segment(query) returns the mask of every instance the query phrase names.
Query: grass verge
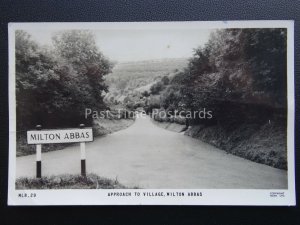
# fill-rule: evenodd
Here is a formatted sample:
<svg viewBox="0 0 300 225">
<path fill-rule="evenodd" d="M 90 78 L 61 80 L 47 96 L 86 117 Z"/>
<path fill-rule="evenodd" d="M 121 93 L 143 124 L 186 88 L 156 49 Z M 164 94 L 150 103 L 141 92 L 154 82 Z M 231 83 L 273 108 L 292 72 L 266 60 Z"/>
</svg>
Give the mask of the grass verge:
<svg viewBox="0 0 300 225">
<path fill-rule="evenodd" d="M 66 174 L 58 176 L 53 176 L 38 178 L 18 178 L 16 181 L 16 190 L 37 189 L 124 189 L 129 188 L 119 183 L 118 180 L 114 180 L 106 178 L 104 178 L 94 174 L 89 174 L 85 177 L 78 175 L 72 175 Z"/>
</svg>

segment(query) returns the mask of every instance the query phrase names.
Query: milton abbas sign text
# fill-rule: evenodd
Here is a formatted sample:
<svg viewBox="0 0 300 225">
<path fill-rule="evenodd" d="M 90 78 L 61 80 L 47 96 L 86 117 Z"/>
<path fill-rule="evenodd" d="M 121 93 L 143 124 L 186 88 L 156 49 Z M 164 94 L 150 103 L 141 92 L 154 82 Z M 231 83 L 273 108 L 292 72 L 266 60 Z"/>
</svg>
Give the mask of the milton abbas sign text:
<svg viewBox="0 0 300 225">
<path fill-rule="evenodd" d="M 30 144 L 39 144 L 60 143 L 89 142 L 93 141 L 93 135 L 92 128 L 85 128 L 83 129 L 74 129 L 52 130 L 35 130 L 27 131 L 27 143 Z"/>
</svg>

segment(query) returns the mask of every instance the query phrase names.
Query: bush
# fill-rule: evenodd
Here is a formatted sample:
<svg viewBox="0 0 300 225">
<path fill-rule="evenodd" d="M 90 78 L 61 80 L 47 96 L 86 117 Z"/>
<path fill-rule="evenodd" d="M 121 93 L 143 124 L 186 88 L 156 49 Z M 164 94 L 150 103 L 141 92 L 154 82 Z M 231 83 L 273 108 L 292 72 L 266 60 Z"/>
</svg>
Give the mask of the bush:
<svg viewBox="0 0 300 225">
<path fill-rule="evenodd" d="M 161 81 L 164 85 L 168 85 L 170 80 L 169 80 L 168 76 L 164 76 L 161 80 Z"/>
<path fill-rule="evenodd" d="M 149 97 L 148 104 L 145 108 L 145 111 L 148 113 L 152 113 L 153 109 L 159 109 L 160 107 L 160 99 L 158 98 L 161 98 L 157 95 L 153 96 L 155 95 L 152 95 Z"/>
<path fill-rule="evenodd" d="M 149 95 L 151 94 L 147 91 L 143 91 L 145 92 L 142 92 L 142 96 L 147 97 L 151 96 Z"/>
<path fill-rule="evenodd" d="M 160 81 L 156 83 L 151 86 L 150 91 L 152 95 L 156 95 L 160 93 L 164 88 L 164 84 Z"/>
<path fill-rule="evenodd" d="M 186 118 L 181 117 L 177 116 L 175 117 L 174 118 L 174 122 L 179 124 L 184 125 L 186 124 Z"/>
</svg>

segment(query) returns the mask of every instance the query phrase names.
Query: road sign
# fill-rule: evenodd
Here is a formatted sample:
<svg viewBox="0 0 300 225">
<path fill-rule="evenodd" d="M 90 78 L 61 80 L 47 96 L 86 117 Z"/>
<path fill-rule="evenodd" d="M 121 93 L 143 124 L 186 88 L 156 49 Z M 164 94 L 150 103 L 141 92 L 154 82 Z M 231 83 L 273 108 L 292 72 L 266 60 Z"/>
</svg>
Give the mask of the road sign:
<svg viewBox="0 0 300 225">
<path fill-rule="evenodd" d="M 59 143 L 66 143 L 85 142 L 89 142 L 93 141 L 93 135 L 92 128 L 85 128 L 83 129 L 76 129 L 48 130 L 35 130 L 27 131 L 27 143 L 30 144 L 40 144 Z"/>
<path fill-rule="evenodd" d="M 57 143 L 69 143 L 80 142 L 81 168 L 81 175 L 86 177 L 86 159 L 85 146 L 85 142 L 89 142 L 93 141 L 93 135 L 92 128 L 85 128 L 85 124 L 80 124 L 80 129 L 72 129 L 54 130 L 56 129 L 50 130 L 43 130 L 41 125 L 36 125 L 36 130 L 27 131 L 27 144 L 36 144 L 36 177 L 41 179 L 42 175 L 42 144 Z"/>
</svg>

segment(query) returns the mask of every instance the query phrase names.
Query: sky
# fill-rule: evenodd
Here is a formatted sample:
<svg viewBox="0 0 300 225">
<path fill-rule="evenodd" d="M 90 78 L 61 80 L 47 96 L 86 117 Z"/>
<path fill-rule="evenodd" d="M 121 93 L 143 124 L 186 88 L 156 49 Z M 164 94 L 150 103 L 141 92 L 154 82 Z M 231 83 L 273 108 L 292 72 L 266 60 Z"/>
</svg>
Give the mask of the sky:
<svg viewBox="0 0 300 225">
<path fill-rule="evenodd" d="M 124 29 L 120 30 L 93 30 L 96 40 L 97 45 L 102 53 L 111 60 L 122 62 L 135 61 L 152 60 L 168 58 L 190 58 L 193 54 L 193 49 L 203 45 L 208 41 L 210 33 L 214 30 L 204 29 L 157 29 L 137 29 L 132 30 L 128 29 Z M 51 45 L 51 37 L 56 31 L 44 29 L 32 30 L 33 29 L 27 31 L 35 41 L 42 45 Z"/>
</svg>

